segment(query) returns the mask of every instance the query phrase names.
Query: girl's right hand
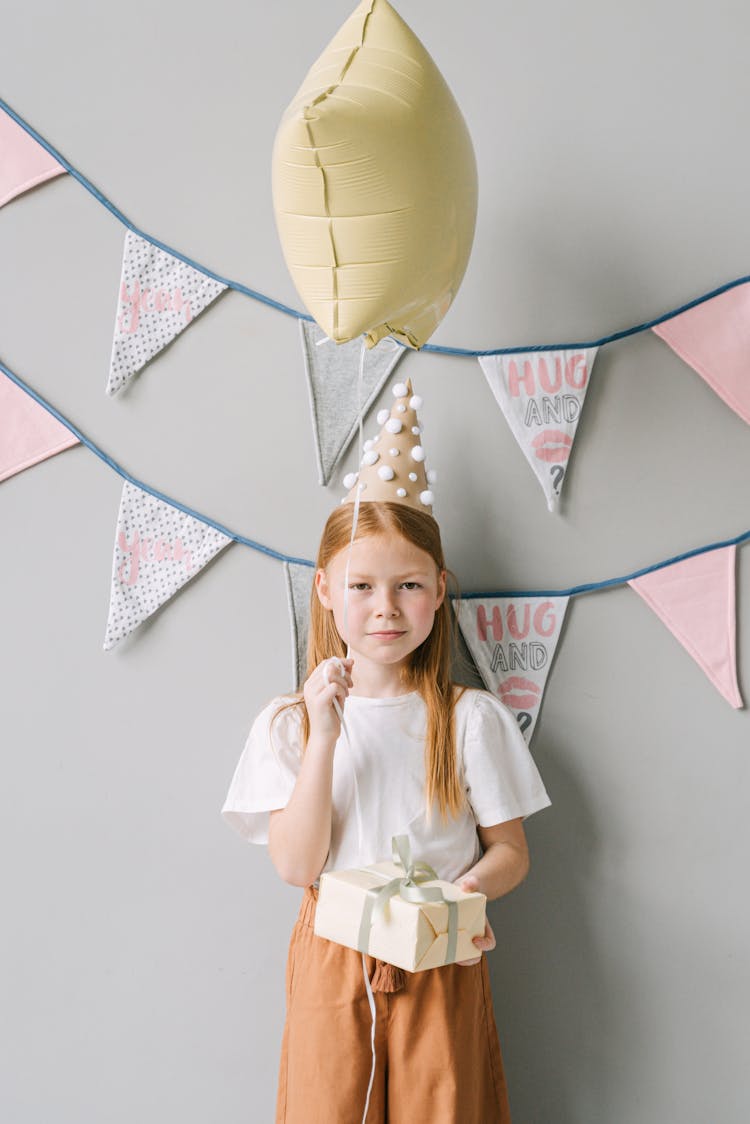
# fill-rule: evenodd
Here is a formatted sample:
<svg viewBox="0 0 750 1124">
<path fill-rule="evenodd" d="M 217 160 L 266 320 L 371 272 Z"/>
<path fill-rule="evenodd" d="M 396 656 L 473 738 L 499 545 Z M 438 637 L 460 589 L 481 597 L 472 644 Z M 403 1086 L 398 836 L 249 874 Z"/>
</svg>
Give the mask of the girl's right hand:
<svg viewBox="0 0 750 1124">
<path fill-rule="evenodd" d="M 310 734 L 333 743 L 337 741 L 341 731 L 341 723 L 332 701 L 337 699 L 342 712 L 346 698 L 352 685 L 351 670 L 354 662 L 352 658 L 321 661 L 304 684 L 303 693 L 310 721 Z M 336 665 L 340 662 L 345 670 L 343 676 Z M 330 682 L 326 681 L 327 669 Z"/>
</svg>

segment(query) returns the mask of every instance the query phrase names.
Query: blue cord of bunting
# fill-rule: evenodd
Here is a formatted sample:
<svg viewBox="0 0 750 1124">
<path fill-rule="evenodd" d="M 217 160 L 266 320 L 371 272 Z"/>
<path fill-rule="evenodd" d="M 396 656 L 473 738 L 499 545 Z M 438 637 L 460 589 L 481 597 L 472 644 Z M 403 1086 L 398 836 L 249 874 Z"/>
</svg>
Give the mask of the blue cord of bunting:
<svg viewBox="0 0 750 1124">
<path fill-rule="evenodd" d="M 68 172 L 127 228 L 144 240 L 225 286 L 297 319 L 312 321 L 312 317 L 241 283 L 222 276 L 139 229 L 53 146 L 15 112 L 1 97 L 0 107 L 22 128 L 63 166 Z M 592 340 L 545 344 L 519 345 L 481 350 L 441 345 L 426 344 L 419 350 L 436 354 L 476 357 L 496 355 L 509 355 L 522 353 L 596 348 L 646 331 L 724 293 L 740 285 L 750 282 L 750 274 L 729 282 L 682 305 L 646 322 Z M 404 347 L 399 341 L 393 341 Z"/>
<path fill-rule="evenodd" d="M 288 555 L 230 530 L 221 524 L 138 480 L 119 465 L 22 379 L 0 361 L 0 371 L 4 374 L 72 433 L 84 445 L 122 478 L 162 502 L 187 514 L 218 531 L 232 540 L 283 562 L 310 567 L 316 566 L 313 561 Z M 624 584 L 646 574 L 666 567 L 689 558 L 750 540 L 750 529 L 735 537 L 696 548 L 622 576 L 578 585 L 562 590 L 512 590 L 462 593 L 461 600 L 496 598 L 501 597 L 570 597 Z"/>
</svg>

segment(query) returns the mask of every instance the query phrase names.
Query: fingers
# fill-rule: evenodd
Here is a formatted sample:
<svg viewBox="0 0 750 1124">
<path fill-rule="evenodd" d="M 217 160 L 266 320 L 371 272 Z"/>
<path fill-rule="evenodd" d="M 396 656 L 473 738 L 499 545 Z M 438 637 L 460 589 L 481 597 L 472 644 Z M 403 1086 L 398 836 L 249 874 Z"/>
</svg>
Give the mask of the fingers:
<svg viewBox="0 0 750 1124">
<path fill-rule="evenodd" d="M 458 883 L 460 889 L 464 892 L 470 893 L 478 890 L 479 886 L 479 882 L 476 876 L 470 875 L 459 880 Z"/>
<path fill-rule="evenodd" d="M 481 959 L 481 953 L 492 951 L 496 946 L 496 937 L 489 922 L 485 916 L 485 928 L 484 935 L 473 937 L 473 943 L 480 952 L 479 956 L 468 960 L 455 962 L 463 966 L 470 966 L 478 963 Z M 476 888 L 467 886 L 466 883 L 472 881 L 476 882 L 476 878 L 470 875 L 470 878 L 464 879 L 460 886 L 461 889 L 470 891 Z"/>
<path fill-rule="evenodd" d="M 324 682 L 328 684 L 338 684 L 348 690 L 353 687 L 351 672 L 353 665 L 353 658 L 344 659 L 332 658 L 321 663 L 315 671 L 321 673 Z"/>
<path fill-rule="evenodd" d="M 304 683 L 303 693 L 311 724 L 311 732 L 334 743 L 340 735 L 341 729 L 340 721 L 349 691 L 353 687 L 351 672 L 354 661 L 351 657 L 342 659 L 337 657 L 333 657 L 320 662 Z"/>
</svg>

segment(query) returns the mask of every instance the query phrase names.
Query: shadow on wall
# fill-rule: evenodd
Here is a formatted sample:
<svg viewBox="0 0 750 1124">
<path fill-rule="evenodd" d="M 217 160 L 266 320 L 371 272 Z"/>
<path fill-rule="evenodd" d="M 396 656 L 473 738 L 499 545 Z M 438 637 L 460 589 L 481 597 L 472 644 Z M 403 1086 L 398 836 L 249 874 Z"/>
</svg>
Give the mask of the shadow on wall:
<svg viewBox="0 0 750 1124">
<path fill-rule="evenodd" d="M 563 745 L 543 751 L 537 743 L 533 749 L 553 805 L 530 818 L 526 826 L 531 855 L 531 870 L 527 881 L 507 898 L 490 903 L 487 911 L 497 939 L 497 948 L 490 955 L 490 970 L 498 1027 L 508 1079 L 513 1119 L 528 1124 L 579 1124 L 582 1119 L 608 1120 L 608 1107 L 603 1101 L 607 1086 L 606 1067 L 612 1063 L 620 1037 L 616 1026 L 622 1017 L 622 994 L 616 994 L 605 966 L 606 952 L 597 946 L 590 886 L 596 883 L 595 875 L 602 832 L 575 777 L 561 763 L 565 758 Z"/>
</svg>

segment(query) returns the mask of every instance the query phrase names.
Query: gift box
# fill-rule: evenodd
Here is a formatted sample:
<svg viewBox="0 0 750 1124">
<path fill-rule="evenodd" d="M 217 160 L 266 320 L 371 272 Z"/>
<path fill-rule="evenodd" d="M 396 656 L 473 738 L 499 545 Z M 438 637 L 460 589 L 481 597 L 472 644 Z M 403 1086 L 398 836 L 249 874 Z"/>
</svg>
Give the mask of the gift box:
<svg viewBox="0 0 750 1124">
<path fill-rule="evenodd" d="M 474 958 L 479 954 L 472 938 L 484 935 L 486 896 L 478 892 L 465 893 L 452 883 L 438 879 L 435 871 L 426 864 L 412 860 L 407 836 L 394 836 L 393 841 L 393 861 L 321 874 L 314 926 L 317 935 L 365 953 L 408 971 L 414 972 Z"/>
</svg>

